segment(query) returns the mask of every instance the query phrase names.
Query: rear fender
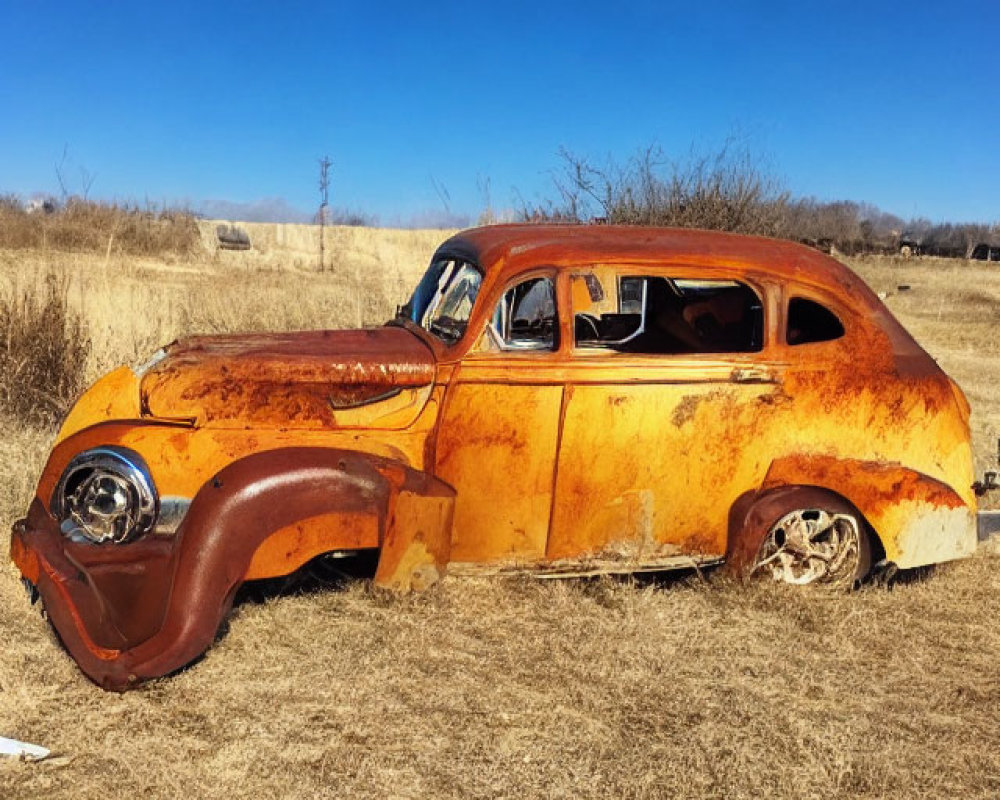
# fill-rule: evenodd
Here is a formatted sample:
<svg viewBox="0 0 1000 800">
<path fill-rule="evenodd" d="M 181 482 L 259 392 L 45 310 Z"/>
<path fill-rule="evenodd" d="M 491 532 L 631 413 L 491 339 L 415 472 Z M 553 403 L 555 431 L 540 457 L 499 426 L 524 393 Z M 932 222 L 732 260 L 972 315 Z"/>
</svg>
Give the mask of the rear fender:
<svg viewBox="0 0 1000 800">
<path fill-rule="evenodd" d="M 743 552 L 751 546 L 742 532 L 753 528 L 753 521 L 748 517 L 765 497 L 779 502 L 782 493 L 794 487 L 807 487 L 821 493 L 831 492 L 847 500 L 863 515 L 879 539 L 887 559 L 901 568 L 909 568 L 969 556 L 976 548 L 975 511 L 946 483 L 898 464 L 808 455 L 797 455 L 774 460 L 759 491 L 742 496 L 734 506 L 730 518 L 730 551 L 735 561 L 756 555 Z"/>
</svg>

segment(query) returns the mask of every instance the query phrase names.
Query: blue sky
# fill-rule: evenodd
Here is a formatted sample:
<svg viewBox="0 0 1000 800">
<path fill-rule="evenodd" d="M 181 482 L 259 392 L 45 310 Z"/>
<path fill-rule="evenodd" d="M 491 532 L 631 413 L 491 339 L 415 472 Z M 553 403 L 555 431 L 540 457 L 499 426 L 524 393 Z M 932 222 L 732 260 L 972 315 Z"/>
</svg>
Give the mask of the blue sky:
<svg viewBox="0 0 1000 800">
<path fill-rule="evenodd" d="M 434 221 L 450 214 L 476 216 L 488 199 L 499 208 L 551 197 L 560 147 L 593 159 L 624 158 L 655 142 L 670 156 L 713 151 L 735 135 L 795 194 L 870 202 L 905 217 L 992 221 L 1000 219 L 1000 7 L 996 0 L 940 2 L 640 2 L 366 3 L 60 2 L 0 0 L 0 192 L 57 192 L 56 164 L 72 192 L 92 177 L 91 196 L 122 201 L 186 203 L 196 208 L 249 204 L 315 211 L 318 157 L 332 158 L 331 205 L 377 215 L 384 225 Z"/>
</svg>

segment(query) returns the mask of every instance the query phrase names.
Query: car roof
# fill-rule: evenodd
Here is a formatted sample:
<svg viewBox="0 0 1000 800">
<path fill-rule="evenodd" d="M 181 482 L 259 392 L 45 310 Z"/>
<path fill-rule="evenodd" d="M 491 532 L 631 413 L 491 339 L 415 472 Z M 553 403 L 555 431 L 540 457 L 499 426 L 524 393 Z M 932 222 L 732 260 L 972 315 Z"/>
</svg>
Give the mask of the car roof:
<svg viewBox="0 0 1000 800">
<path fill-rule="evenodd" d="M 441 245 L 435 255 L 457 257 L 475 262 L 489 273 L 499 272 L 500 280 L 533 266 L 576 267 L 600 263 L 673 264 L 695 266 L 727 267 L 826 289 L 851 302 L 870 307 L 882 305 L 855 272 L 836 260 L 812 248 L 790 241 L 716 231 L 612 225 L 553 224 L 513 224 L 474 228 L 456 234 Z"/>
</svg>

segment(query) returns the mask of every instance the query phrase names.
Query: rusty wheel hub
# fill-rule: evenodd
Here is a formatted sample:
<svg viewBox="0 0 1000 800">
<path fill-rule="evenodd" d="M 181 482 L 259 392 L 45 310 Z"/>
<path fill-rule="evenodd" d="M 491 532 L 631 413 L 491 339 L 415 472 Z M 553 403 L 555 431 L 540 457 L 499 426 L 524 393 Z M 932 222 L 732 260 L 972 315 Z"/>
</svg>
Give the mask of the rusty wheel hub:
<svg viewBox="0 0 1000 800">
<path fill-rule="evenodd" d="M 857 520 L 849 514 L 830 513 L 821 509 L 799 509 L 787 514 L 771 527 L 761 547 L 752 575 L 756 576 L 771 575 L 774 580 L 797 585 L 816 583 L 836 584 L 853 583 L 861 558 L 861 531 Z"/>
</svg>

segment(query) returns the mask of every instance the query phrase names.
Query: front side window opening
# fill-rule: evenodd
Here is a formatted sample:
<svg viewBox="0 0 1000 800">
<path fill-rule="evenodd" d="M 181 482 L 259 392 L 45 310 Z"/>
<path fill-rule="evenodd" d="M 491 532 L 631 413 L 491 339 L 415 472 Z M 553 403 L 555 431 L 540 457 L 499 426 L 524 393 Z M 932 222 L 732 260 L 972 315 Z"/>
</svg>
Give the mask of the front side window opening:
<svg viewBox="0 0 1000 800">
<path fill-rule="evenodd" d="M 558 317 L 556 311 L 554 286 L 552 280 L 546 276 L 523 281 L 507 291 L 497 304 L 489 324 L 489 335 L 501 350 L 555 350 L 558 345 Z"/>
<path fill-rule="evenodd" d="M 418 324 L 448 344 L 456 343 L 464 335 L 482 280 L 482 275 L 476 267 L 466 262 L 450 260 L 434 262 L 415 291 L 413 297 L 403 310 Z"/>
<path fill-rule="evenodd" d="M 575 343 L 578 348 L 598 348 L 633 353 L 666 354 L 757 352 L 763 347 L 763 308 L 760 298 L 752 288 L 738 281 L 722 280 L 677 279 L 655 276 L 605 276 L 601 301 L 592 300 L 585 275 L 571 277 L 571 293 L 573 301 Z"/>
<path fill-rule="evenodd" d="M 844 326 L 835 314 L 820 303 L 801 297 L 792 297 L 789 302 L 786 342 L 791 346 L 835 340 L 843 336 L 845 332 Z"/>
</svg>

